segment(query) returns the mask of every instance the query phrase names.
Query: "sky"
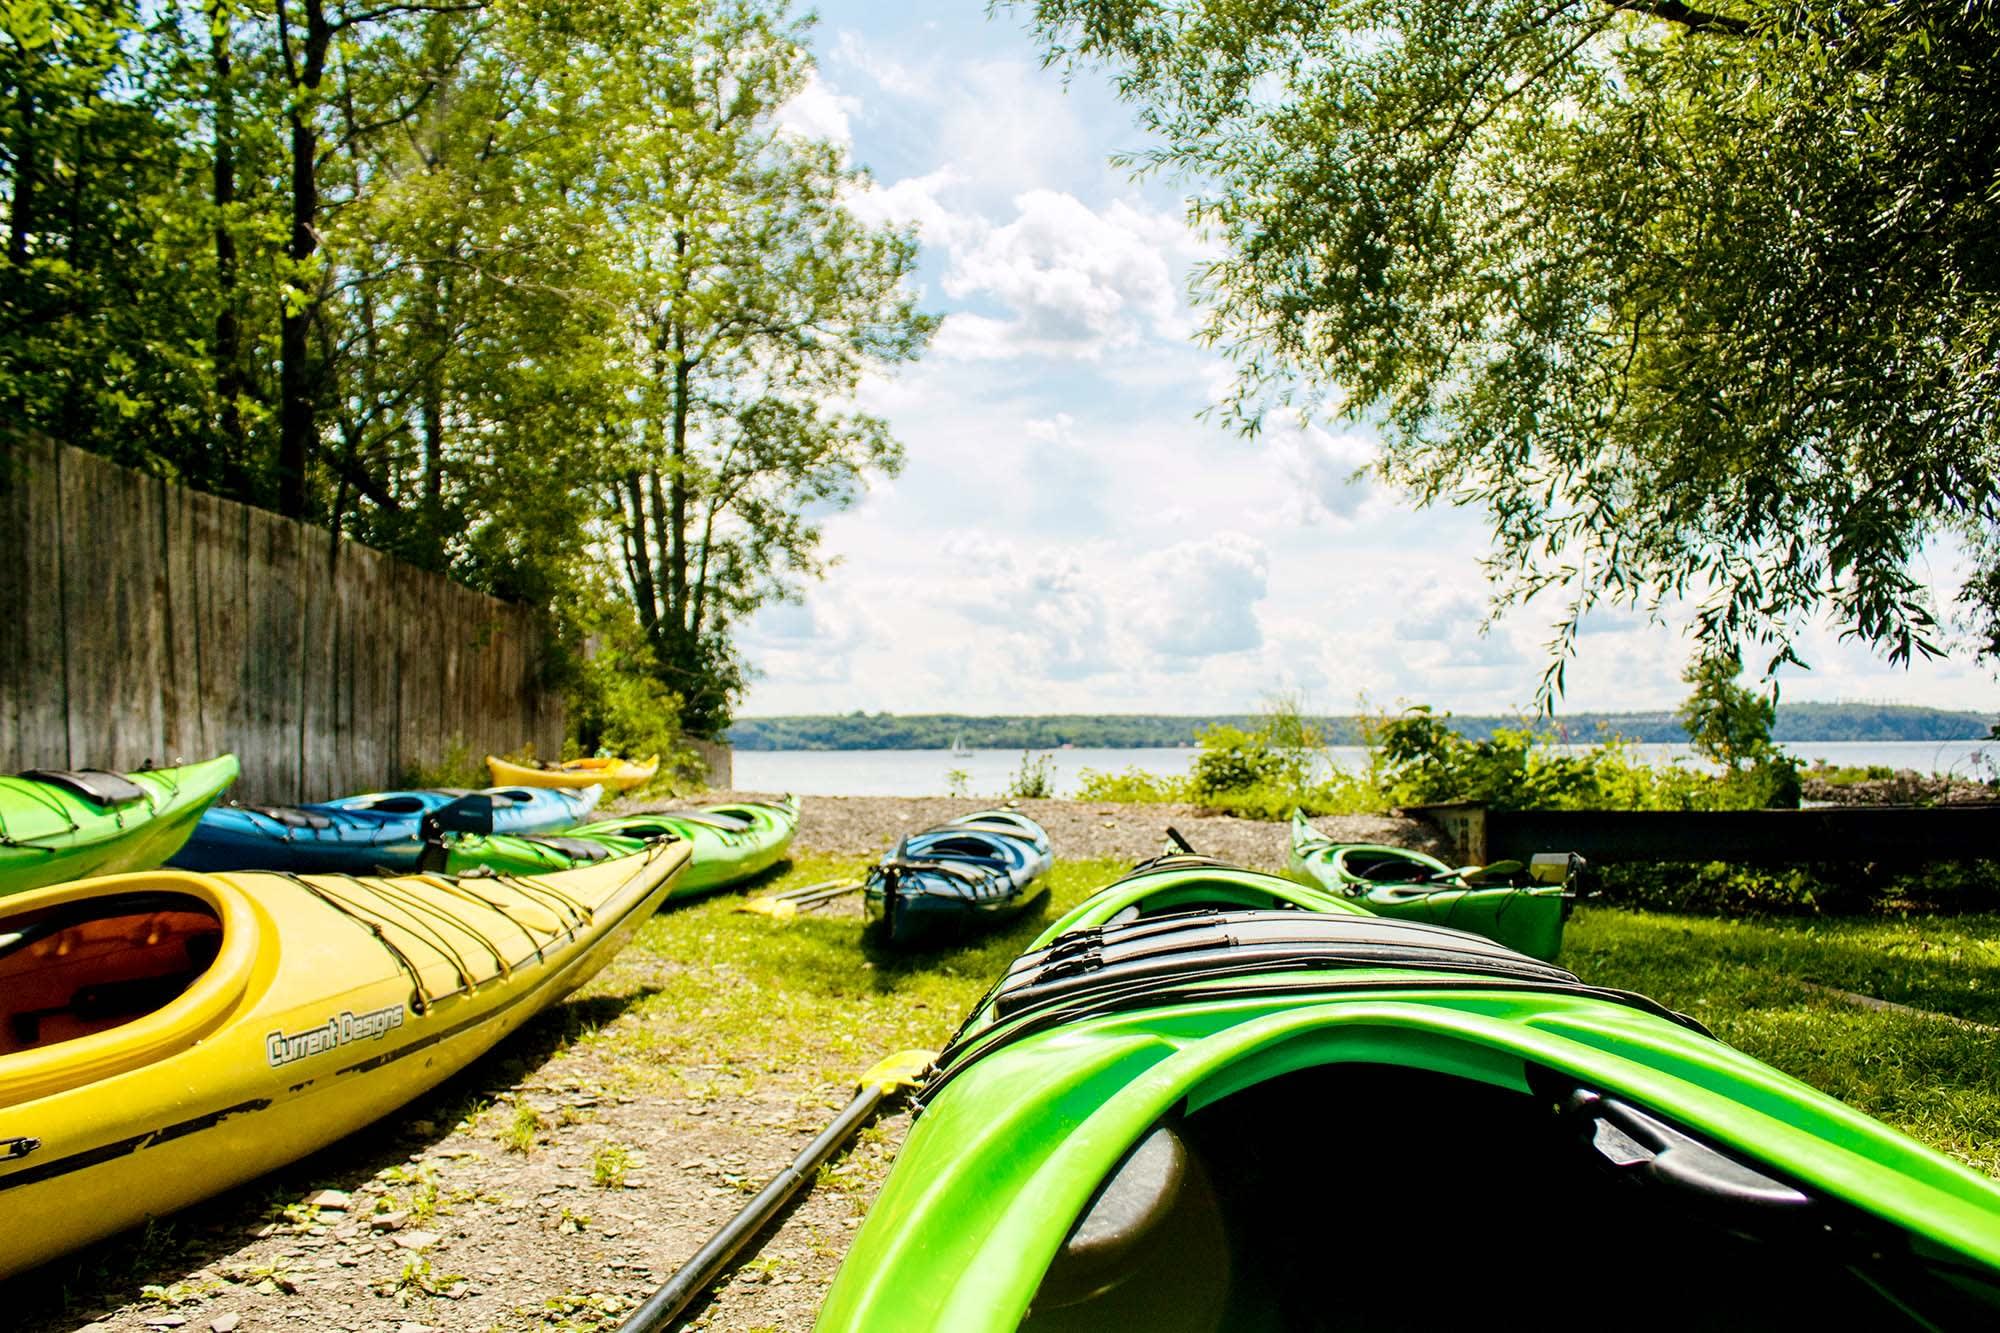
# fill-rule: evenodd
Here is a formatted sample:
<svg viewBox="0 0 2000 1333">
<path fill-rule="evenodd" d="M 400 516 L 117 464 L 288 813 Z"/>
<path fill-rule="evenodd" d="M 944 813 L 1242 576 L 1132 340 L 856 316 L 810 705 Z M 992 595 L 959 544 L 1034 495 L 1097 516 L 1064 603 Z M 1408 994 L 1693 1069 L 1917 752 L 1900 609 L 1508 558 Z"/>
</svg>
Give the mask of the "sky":
<svg viewBox="0 0 2000 1333">
<path fill-rule="evenodd" d="M 766 607 L 740 626 L 739 644 L 755 671 L 741 715 L 866 711 L 996 713 L 1243 712 L 1282 692 L 1323 711 L 1424 702 L 1465 714 L 1528 708 L 1547 662 L 1553 608 L 1515 610 L 1485 634 L 1487 534 L 1479 512 L 1418 508 L 1375 482 L 1352 480 L 1378 447 L 1369 430 L 1277 422 L 1252 442 L 1201 416 L 1231 380 L 1220 353 L 1196 345 L 1188 276 L 1206 245 L 1185 223 L 1182 194 L 1170 180 L 1135 181 L 1109 158 L 1146 142 L 1103 76 L 1046 71 L 1018 13 L 988 18 L 980 1 L 826 0 L 813 38 L 818 74 L 784 114 L 789 129 L 841 141 L 874 178 L 852 205 L 870 218 L 919 228 L 922 306 L 944 318 L 927 356 L 863 387 L 860 405 L 886 418 L 908 453 L 905 467 L 824 525 L 831 571 L 796 603 Z M 1587 622 L 1559 711 L 1654 709 L 1676 704 L 1691 643 L 1683 627 L 1610 612 Z M 1821 630 L 1803 641 L 1812 670 L 1780 676 L 1785 700 L 1870 700 L 2000 710 L 1994 675 L 1965 657 L 1902 669 Z M 1954 551 L 1938 549 L 1930 575 L 1951 589 L 1960 577 Z"/>
</svg>

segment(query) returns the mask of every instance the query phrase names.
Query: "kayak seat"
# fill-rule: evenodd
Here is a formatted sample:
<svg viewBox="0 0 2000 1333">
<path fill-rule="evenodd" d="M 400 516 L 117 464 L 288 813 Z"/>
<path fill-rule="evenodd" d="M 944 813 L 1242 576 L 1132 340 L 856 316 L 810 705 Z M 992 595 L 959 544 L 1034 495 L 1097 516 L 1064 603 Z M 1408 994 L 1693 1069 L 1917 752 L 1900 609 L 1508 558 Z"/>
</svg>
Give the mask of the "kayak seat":
<svg viewBox="0 0 2000 1333">
<path fill-rule="evenodd" d="M 0 1055 L 52 1045 L 118 1026 L 164 1006 L 184 992 L 214 963 L 222 942 L 221 922 L 204 903 L 178 895 L 138 894 L 49 909 L 31 917 L 0 920 L 0 1044 Z"/>
<path fill-rule="evenodd" d="M 607 859 L 612 855 L 611 849 L 602 843 L 587 839 L 546 835 L 524 836 L 523 841 L 552 849 L 579 863 L 592 863 Z"/>
<path fill-rule="evenodd" d="M 287 828 L 321 831 L 334 828 L 334 820 L 328 815 L 307 808 L 271 806 L 244 803 L 237 807 L 253 812 Z"/>
<path fill-rule="evenodd" d="M 751 821 L 742 818 L 710 811 L 672 811 L 670 817 L 728 832 L 748 832 L 752 827 Z"/>
<path fill-rule="evenodd" d="M 415 794 L 395 794 L 353 808 L 388 814 L 422 814 L 426 809 L 426 804 Z"/>
<path fill-rule="evenodd" d="M 1894 1228 L 1852 1229 L 1850 1213 L 1770 1205 L 1768 1183 L 1739 1189 L 1740 1164 L 1695 1163 L 1704 1180 L 1647 1179 L 1620 1161 L 1629 1139 L 1606 1140 L 1602 1118 L 1578 1123 L 1549 1097 L 1429 1070 L 1368 1063 L 1312 1065 L 1230 1093 L 1172 1122 L 1189 1167 L 1207 1182 L 1220 1238 L 1212 1253 L 1169 1249 L 1162 1224 L 1120 1263 L 1133 1275 L 1070 1306 L 1054 1302 L 1070 1291 L 1069 1246 L 1052 1264 L 1022 1329 L 1037 1333 L 1122 1329 L 1386 1330 L 1499 1328 L 1561 1323 L 1560 1312 L 1590 1312 L 1585 1324 L 1621 1330 L 1991 1328 L 1974 1294 L 1931 1276 Z M 1327 1136 L 1327 1107 L 1367 1106 L 1395 1116 L 1396 1135 L 1359 1143 Z M 1161 1320 L 1123 1308 L 1178 1280 L 1192 1303 L 1206 1281 L 1222 1304 L 1171 1309 Z M 1663 1161 L 1677 1151 L 1714 1158 L 1662 1124 L 1629 1115 L 1620 1123 Z M 1114 1177 L 1094 1207 L 1122 1184 Z"/>
<path fill-rule="evenodd" d="M 1139 1142 L 1092 1198 L 1043 1276 L 1027 1318 L 1020 1324 L 1024 1333 L 1067 1333 L 1071 1330 L 1146 1330 L 1150 1333 L 1208 1333 L 1220 1326 L 1232 1260 L 1217 1191 L 1204 1164 L 1192 1154 L 1172 1125 L 1160 1125 Z"/>
<path fill-rule="evenodd" d="M 104 770 L 83 769 L 79 770 L 29 770 L 18 775 L 22 778 L 58 787 L 99 806 L 117 806 L 143 799 L 147 796 L 146 790 L 119 773 Z"/>
</svg>

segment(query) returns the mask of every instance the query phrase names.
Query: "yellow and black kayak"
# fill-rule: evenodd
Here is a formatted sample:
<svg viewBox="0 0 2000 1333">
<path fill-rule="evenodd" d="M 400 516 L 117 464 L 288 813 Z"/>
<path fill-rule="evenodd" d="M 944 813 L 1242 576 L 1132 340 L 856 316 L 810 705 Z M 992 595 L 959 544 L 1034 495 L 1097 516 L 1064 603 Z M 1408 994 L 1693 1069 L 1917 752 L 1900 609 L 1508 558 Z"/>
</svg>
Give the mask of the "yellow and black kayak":
<svg viewBox="0 0 2000 1333">
<path fill-rule="evenodd" d="M 614 757 L 584 758 L 559 763 L 523 764 L 488 755 L 486 762 L 495 785 L 559 788 L 579 788 L 598 784 L 608 792 L 619 792 L 641 785 L 652 779 L 658 769 L 659 761 L 657 754 L 637 761 Z"/>
<path fill-rule="evenodd" d="M 562 874 L 468 878 L 160 872 L 113 876 L 31 891 L 0 902 L 0 1218 L 0 1277 L 206 1197 L 342 1138 L 439 1083 L 598 971 L 667 897 L 689 861 L 686 844 L 662 839 L 633 853 Z"/>
</svg>

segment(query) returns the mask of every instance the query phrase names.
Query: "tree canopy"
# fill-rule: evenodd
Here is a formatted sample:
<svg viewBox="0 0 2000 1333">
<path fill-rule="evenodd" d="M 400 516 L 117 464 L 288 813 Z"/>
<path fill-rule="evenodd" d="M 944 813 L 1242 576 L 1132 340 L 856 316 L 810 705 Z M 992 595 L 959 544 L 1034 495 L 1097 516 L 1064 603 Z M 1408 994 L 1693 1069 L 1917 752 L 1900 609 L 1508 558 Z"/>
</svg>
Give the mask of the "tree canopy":
<svg viewBox="0 0 2000 1333">
<path fill-rule="evenodd" d="M 777 0 L 43 0 L 7 6 L 0 20 L 0 189 L 7 249 L 0 267 L 0 432 L 24 428 L 348 535 L 488 591 L 548 607 L 571 672 L 581 743 L 632 738 L 681 705 L 699 733 L 724 728 L 743 680 L 728 634 L 737 618 L 819 570 L 817 516 L 848 503 L 869 472 L 893 470 L 901 454 L 883 422 L 845 406 L 863 373 L 918 356 L 933 326 L 905 287 L 916 253 L 910 233 L 865 225 L 843 206 L 858 176 L 840 147 L 780 129 L 783 108 L 810 80 L 809 25 Z"/>
<path fill-rule="evenodd" d="M 1745 644 L 1768 645 L 1771 665 L 1793 659 L 1798 630 L 1821 613 L 1896 660 L 1941 650 L 1925 542 L 1951 532 L 1974 551 L 1980 570 L 1963 595 L 1970 623 L 1988 652 L 2000 647 L 2000 59 L 2000 8 L 1985 0 L 1731 0 L 1718 8 L 1655 0 L 1040 0 L 1031 7 L 1053 60 L 1108 63 L 1158 141 L 1137 163 L 1182 174 L 1196 192 L 1192 213 L 1226 248 L 1199 276 L 1208 337 L 1228 350 L 1241 372 L 1227 411 L 1249 431 L 1276 407 L 1330 412 L 1377 423 L 1385 441 L 1379 471 L 1423 501 L 1482 506 L 1490 516 L 1498 607 L 1550 590 L 1567 600 L 1547 684 L 1556 691 L 1580 619 L 1595 606 L 1695 604 L 1702 654 L 1726 658 Z"/>
</svg>

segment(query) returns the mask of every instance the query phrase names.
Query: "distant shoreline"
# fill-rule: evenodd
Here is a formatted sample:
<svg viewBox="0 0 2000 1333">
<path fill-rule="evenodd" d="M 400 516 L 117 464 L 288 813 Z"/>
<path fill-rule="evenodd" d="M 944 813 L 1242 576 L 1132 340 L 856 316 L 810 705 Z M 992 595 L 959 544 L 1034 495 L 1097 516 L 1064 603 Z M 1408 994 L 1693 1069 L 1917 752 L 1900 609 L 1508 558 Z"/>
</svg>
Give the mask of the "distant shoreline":
<svg viewBox="0 0 2000 1333">
<path fill-rule="evenodd" d="M 1038 750 L 1064 747 L 1126 749 L 1174 748 L 1195 743 L 1203 730 L 1220 724 L 1254 728 L 1259 719 L 1249 714 L 1189 715 L 1143 714 L 984 715 L 855 713 L 842 715 L 793 715 L 738 719 L 727 737 L 738 751 L 946 750 L 958 743 L 970 749 Z M 1988 739 L 1996 715 L 1904 705 L 1799 703 L 1780 705 L 1773 737 L 1781 744 L 1972 741 Z M 1675 743 L 1687 740 L 1677 715 L 1671 709 L 1641 712 L 1573 714 L 1535 725 L 1582 744 L 1613 736 L 1640 743 Z M 1329 745 L 1362 745 L 1366 719 L 1355 715 L 1330 715 L 1315 719 Z M 1477 740 L 1498 730 L 1530 724 L 1519 716 L 1447 715 L 1452 728 Z"/>
</svg>

